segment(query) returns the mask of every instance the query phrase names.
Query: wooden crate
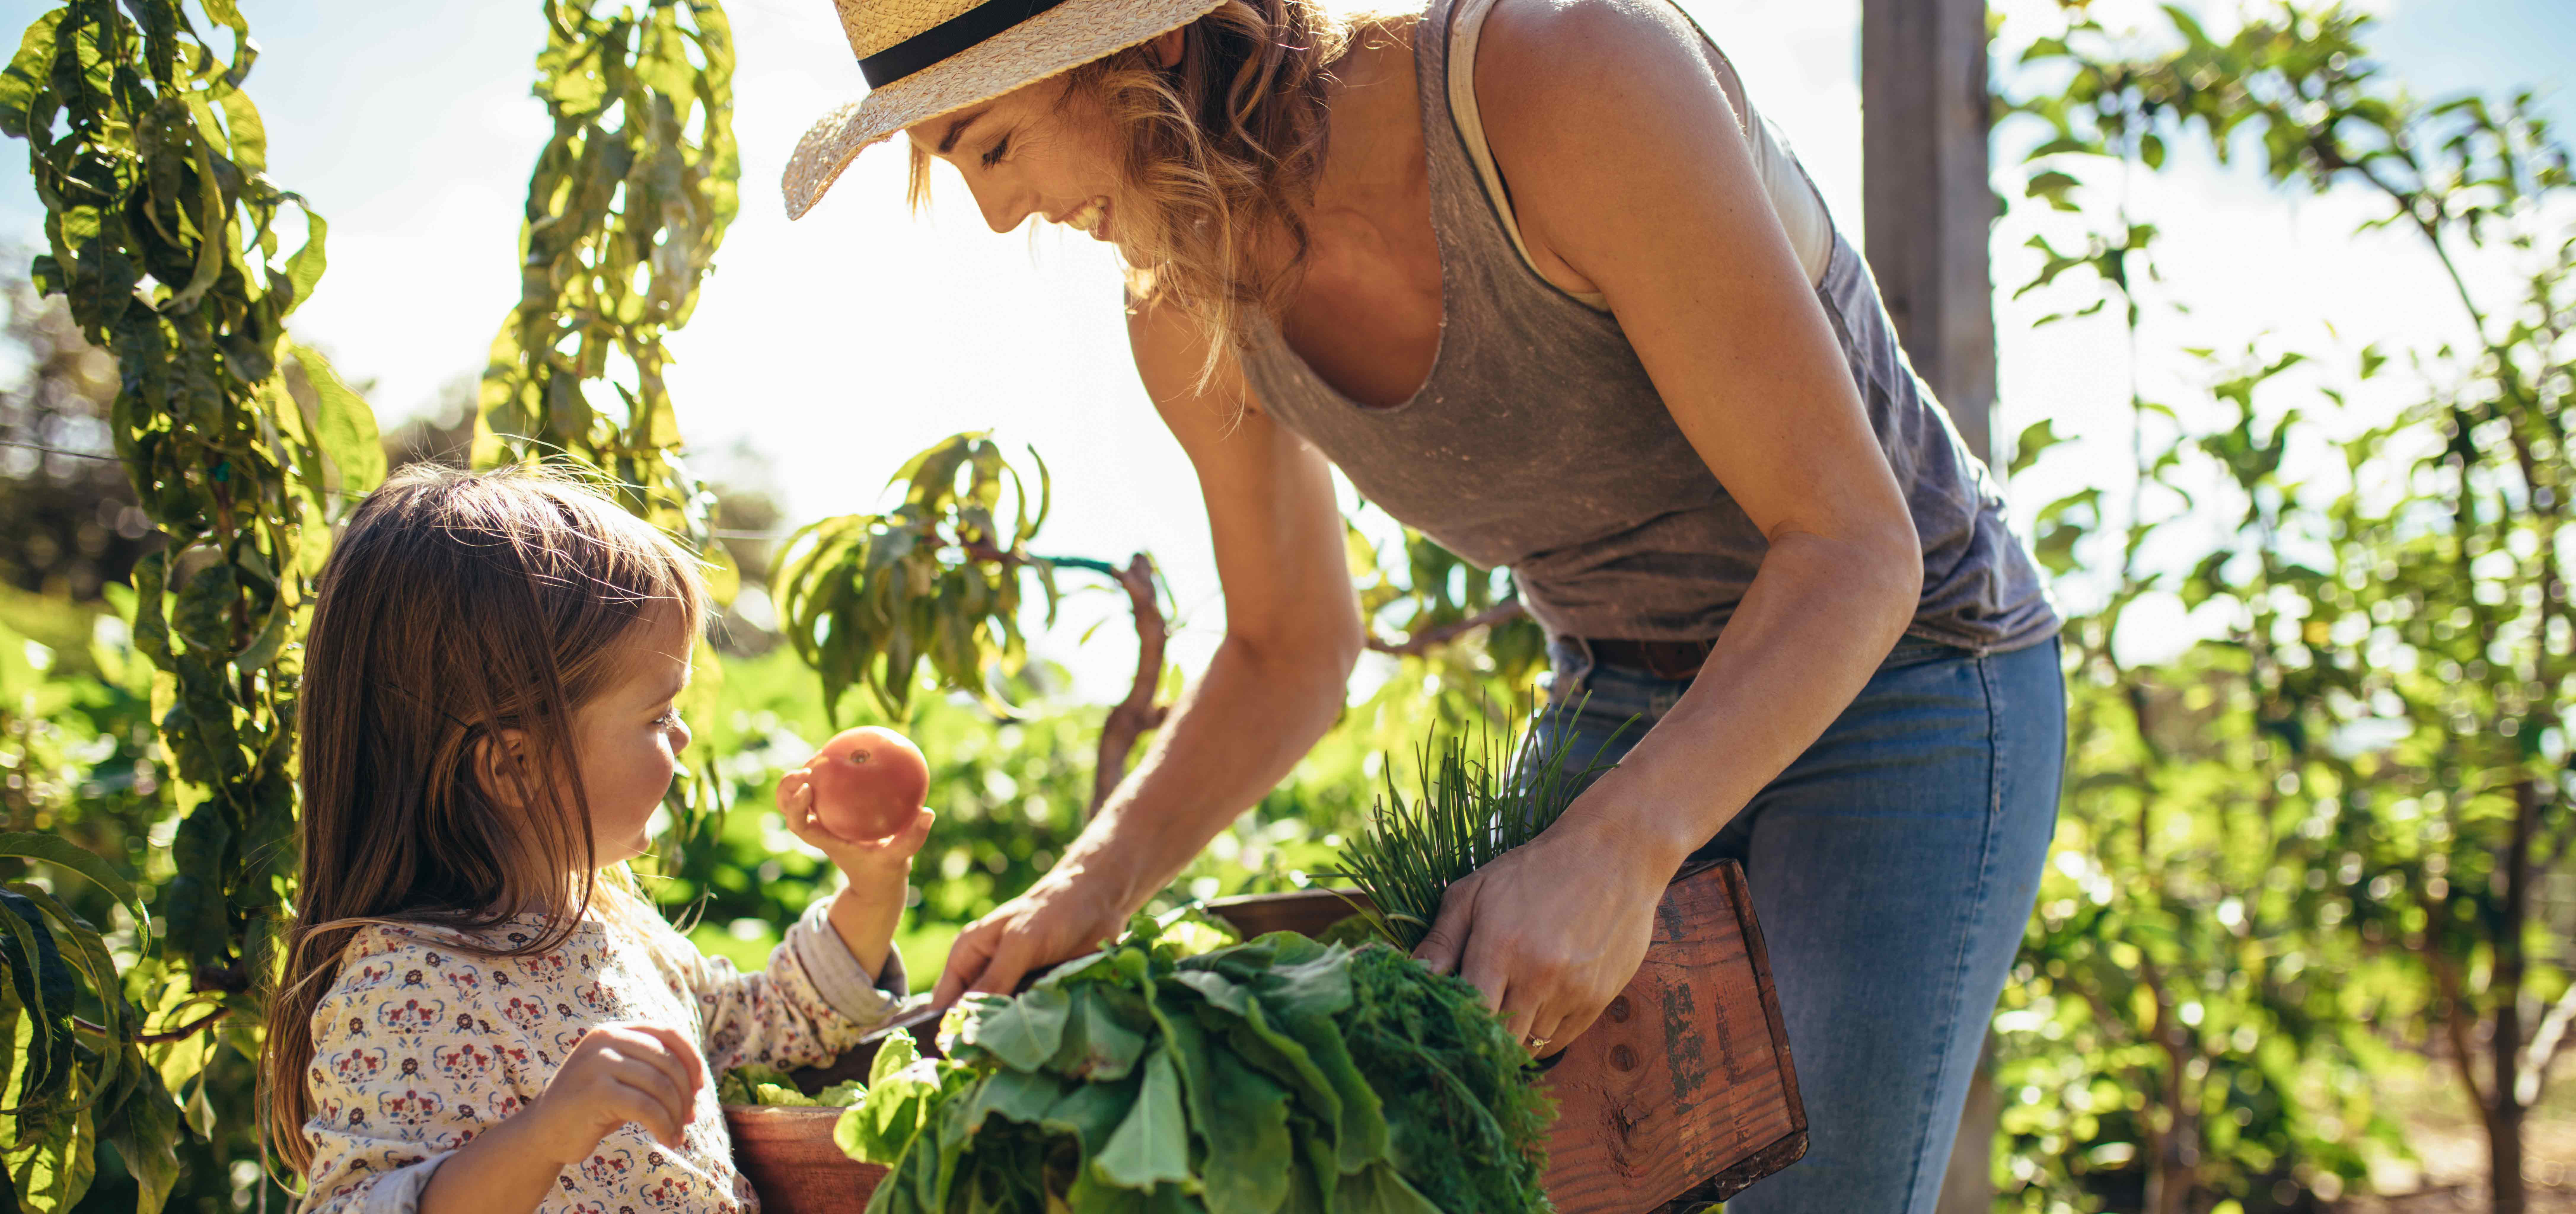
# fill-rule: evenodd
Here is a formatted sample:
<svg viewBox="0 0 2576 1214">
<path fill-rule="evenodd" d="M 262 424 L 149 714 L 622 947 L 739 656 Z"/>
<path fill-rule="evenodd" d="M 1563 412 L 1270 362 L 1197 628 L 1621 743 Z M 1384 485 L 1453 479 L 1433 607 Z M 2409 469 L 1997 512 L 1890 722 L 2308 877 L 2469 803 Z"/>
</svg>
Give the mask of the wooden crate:
<svg viewBox="0 0 2576 1214">
<path fill-rule="evenodd" d="M 1804 1155 L 1807 1128 L 1763 946 L 1739 865 L 1729 861 L 1687 871 L 1669 887 L 1658 914 L 1655 936 L 1639 974 L 1591 1029 L 1552 1060 L 1545 1078 L 1560 1109 L 1550 1140 L 1549 1193 L 1560 1214 L 1675 1214 L 1728 1198 Z M 841 1157 L 830 1138 L 839 1110 L 726 1106 L 739 1165 L 769 1210 L 814 1214 L 858 1214 L 885 1170 Z M 1208 908 L 1248 937 L 1277 929 L 1319 933 L 1352 912 L 1341 894 L 1317 890 L 1221 900 Z M 852 1052 L 827 1069 L 797 1073 L 807 1090 L 866 1072 L 873 1045 Z"/>
<path fill-rule="evenodd" d="M 1559 1214 L 1622 1214 L 1691 1209 L 1725 1199 L 1804 1156 L 1808 1129 L 1767 960 L 1740 864 L 1723 861 L 1687 870 L 1669 886 L 1658 913 L 1654 939 L 1638 975 L 1589 1031 L 1555 1057 L 1545 1077 L 1560 1111 L 1549 1142 L 1548 1190 Z M 1218 901 L 1209 908 L 1248 936 L 1275 929 L 1317 933 L 1349 914 L 1354 891 L 1306 891 Z"/>
</svg>

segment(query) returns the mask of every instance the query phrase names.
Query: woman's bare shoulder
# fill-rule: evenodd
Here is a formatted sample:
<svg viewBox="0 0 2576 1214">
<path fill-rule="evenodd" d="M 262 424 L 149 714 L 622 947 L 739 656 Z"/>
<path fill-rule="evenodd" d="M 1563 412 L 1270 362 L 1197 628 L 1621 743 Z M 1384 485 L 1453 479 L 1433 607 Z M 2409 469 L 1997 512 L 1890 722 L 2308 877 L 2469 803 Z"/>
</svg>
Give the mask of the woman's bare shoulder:
<svg viewBox="0 0 2576 1214">
<path fill-rule="evenodd" d="M 1489 146 L 1512 191 L 1519 223 L 1530 242 L 1577 262 L 1580 248 L 1637 223 L 1641 192 L 1710 174 L 1741 177 L 1752 167 L 1739 123 L 1695 26 L 1666 0 L 1496 0 L 1480 32 L 1474 72 L 1477 100 Z"/>
</svg>

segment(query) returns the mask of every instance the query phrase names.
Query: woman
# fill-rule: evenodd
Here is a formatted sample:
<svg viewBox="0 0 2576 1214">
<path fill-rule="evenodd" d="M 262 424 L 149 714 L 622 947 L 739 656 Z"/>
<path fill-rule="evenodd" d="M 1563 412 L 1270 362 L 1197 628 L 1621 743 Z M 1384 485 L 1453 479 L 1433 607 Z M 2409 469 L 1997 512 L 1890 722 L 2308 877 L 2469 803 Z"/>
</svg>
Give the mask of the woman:
<svg viewBox="0 0 2576 1214">
<path fill-rule="evenodd" d="M 1427 12 L 1336 22 L 1299 0 L 836 0 L 872 92 L 810 131 L 787 172 L 790 212 L 803 213 L 858 150 L 903 129 L 912 145 L 916 198 L 931 158 L 955 165 L 996 232 L 1036 215 L 1114 243 L 1131 270 L 1131 339 L 1141 378 L 1200 477 L 1228 607 L 1226 639 L 1142 762 L 1052 873 L 961 935 L 938 991 L 1008 990 L 1026 971 L 1094 947 L 1289 768 L 1334 721 L 1363 638 L 1328 471 L 1337 464 L 1366 497 L 1473 561 L 1511 567 L 1527 608 L 1552 636 L 1550 733 L 1597 739 L 1634 713 L 1652 724 L 1544 836 L 1453 888 L 1420 957 L 1471 982 L 1543 1054 L 1579 1036 L 1641 963 L 1662 885 L 1692 855 L 1740 856 L 1767 936 L 1812 1132 L 1808 1158 L 1731 1203 L 1746 1212 L 1930 1210 L 1987 1018 L 2027 920 L 2054 816 L 2065 725 L 2053 611 L 1992 485 L 1903 360 L 1867 272 L 1781 141 L 1753 115 L 1726 60 L 1664 0 L 1432 0 Z"/>
</svg>

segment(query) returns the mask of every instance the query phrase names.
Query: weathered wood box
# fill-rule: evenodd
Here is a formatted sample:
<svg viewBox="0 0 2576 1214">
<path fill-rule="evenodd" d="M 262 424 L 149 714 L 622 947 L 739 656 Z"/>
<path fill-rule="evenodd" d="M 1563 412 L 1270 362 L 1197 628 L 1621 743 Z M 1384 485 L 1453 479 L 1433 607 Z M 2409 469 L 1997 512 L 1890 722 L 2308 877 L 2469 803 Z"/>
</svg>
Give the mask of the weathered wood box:
<svg viewBox="0 0 2576 1214">
<path fill-rule="evenodd" d="M 1802 1157 L 1807 1145 L 1806 1123 L 1765 953 L 1740 866 L 1728 861 L 1687 871 L 1670 886 L 1659 912 L 1654 940 L 1638 975 L 1589 1031 L 1554 1059 L 1544 1078 L 1559 1105 L 1559 1119 L 1550 1139 L 1549 1193 L 1561 1214 L 1629 1214 L 1691 1210 L 1729 1197 Z M 738 1163 L 771 1212 L 833 1214 L 860 1211 L 885 1169 L 843 1158 L 830 1139 L 838 1110 L 727 1107 Z M 1341 896 L 1327 890 L 1223 900 L 1209 907 L 1248 937 L 1274 929 L 1318 933 L 1351 912 Z M 865 1070 L 866 1058 L 854 1055 L 830 1069 L 799 1075 L 812 1086 Z"/>
</svg>

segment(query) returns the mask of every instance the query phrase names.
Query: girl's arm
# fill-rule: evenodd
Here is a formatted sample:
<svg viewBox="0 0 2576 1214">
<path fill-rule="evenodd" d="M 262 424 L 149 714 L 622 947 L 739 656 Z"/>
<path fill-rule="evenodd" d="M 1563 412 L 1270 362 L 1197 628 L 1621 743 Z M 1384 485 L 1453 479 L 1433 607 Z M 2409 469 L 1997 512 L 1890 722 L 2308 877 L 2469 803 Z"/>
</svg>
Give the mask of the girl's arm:
<svg viewBox="0 0 2576 1214">
<path fill-rule="evenodd" d="M 1437 968 L 1453 966 L 1500 1007 L 1513 1030 L 1561 1045 L 1579 1035 L 1643 960 L 1662 887 L 1688 853 L 1716 833 L 1842 713 L 1913 618 L 1924 579 L 1919 538 L 1830 325 L 1765 196 L 1738 121 L 1685 20 L 1655 0 L 1500 0 L 1485 30 L 1476 71 L 1488 131 L 1540 270 L 1568 290 L 1596 289 L 1605 296 L 1684 435 L 1771 543 L 1758 575 L 1687 694 L 1654 730 L 1539 840 L 1454 887 L 1421 954 Z"/>
<path fill-rule="evenodd" d="M 1143 383 L 1194 465 L 1208 513 L 1226 607 L 1226 636 L 1212 661 L 1163 726 L 1145 756 L 1049 874 L 960 934 L 937 987 L 936 1002 L 951 1002 L 968 989 L 1009 992 L 1028 971 L 1088 951 L 1122 929 L 1129 915 L 1176 876 L 1212 837 L 1284 778 L 1340 713 L 1363 634 L 1328 464 L 1322 456 L 1260 411 L 1229 358 L 1204 391 L 1197 384 L 1206 348 L 1182 318 L 1148 307 L 1130 317 L 1131 341 Z"/>
<path fill-rule="evenodd" d="M 878 964 L 871 968 L 835 922 L 851 916 L 841 908 L 867 903 L 846 890 L 816 901 L 772 952 L 765 970 L 745 974 L 724 958 L 703 956 L 686 945 L 689 969 L 683 978 L 697 1001 L 700 1017 L 699 1045 L 713 1074 L 720 1075 L 738 1065 L 757 1064 L 785 1069 L 828 1064 L 893 1015 L 909 987 L 900 957 L 875 932 Z"/>
<path fill-rule="evenodd" d="M 812 905 L 772 955 L 766 971 L 742 975 L 727 961 L 698 956 L 690 980 L 700 1004 L 706 1054 L 715 1074 L 749 1062 L 783 1068 L 827 1064 L 888 1019 L 907 992 L 908 980 L 891 939 L 904 907 L 910 861 L 925 841 L 936 814 L 924 808 L 905 832 L 887 839 L 852 842 L 834 837 L 814 820 L 811 782 L 802 770 L 783 776 L 776 793 L 782 815 L 792 834 L 823 851 L 844 874 L 844 888 Z"/>
</svg>

